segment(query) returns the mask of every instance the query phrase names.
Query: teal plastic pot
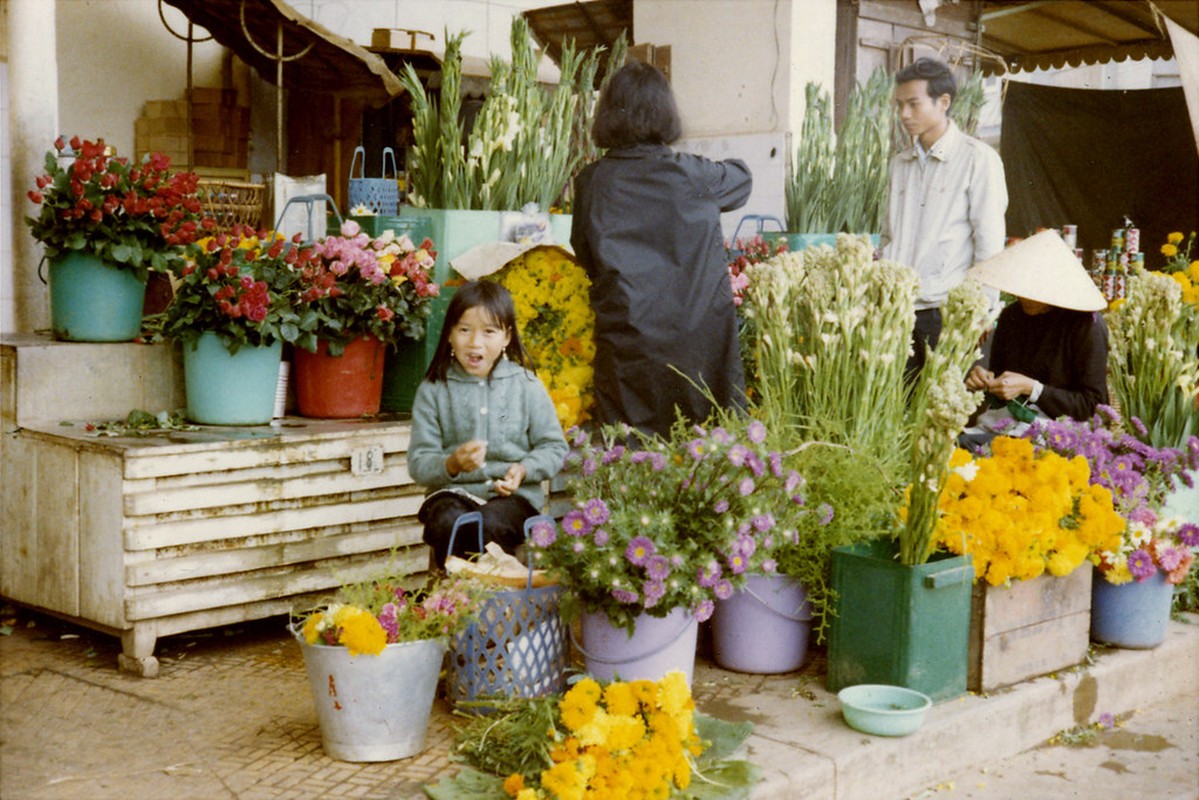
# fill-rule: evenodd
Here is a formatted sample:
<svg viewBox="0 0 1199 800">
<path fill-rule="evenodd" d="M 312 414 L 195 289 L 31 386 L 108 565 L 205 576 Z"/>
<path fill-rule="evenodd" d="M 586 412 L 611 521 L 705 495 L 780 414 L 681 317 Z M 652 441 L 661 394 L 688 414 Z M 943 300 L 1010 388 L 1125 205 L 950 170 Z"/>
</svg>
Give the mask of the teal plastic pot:
<svg viewBox="0 0 1199 800">
<path fill-rule="evenodd" d="M 282 342 L 257 347 L 242 345 L 235 354 L 230 355 L 219 334 L 205 331 L 193 344 L 183 344 L 183 359 L 188 419 L 196 423 L 215 425 L 257 425 L 270 423 L 274 412 L 283 346 Z"/>
<path fill-rule="evenodd" d="M 120 342 L 133 340 L 140 334 L 146 285 L 130 271 L 111 266 L 92 253 L 72 252 L 49 259 L 49 279 L 52 330 L 56 338 L 75 342 Z"/>
</svg>

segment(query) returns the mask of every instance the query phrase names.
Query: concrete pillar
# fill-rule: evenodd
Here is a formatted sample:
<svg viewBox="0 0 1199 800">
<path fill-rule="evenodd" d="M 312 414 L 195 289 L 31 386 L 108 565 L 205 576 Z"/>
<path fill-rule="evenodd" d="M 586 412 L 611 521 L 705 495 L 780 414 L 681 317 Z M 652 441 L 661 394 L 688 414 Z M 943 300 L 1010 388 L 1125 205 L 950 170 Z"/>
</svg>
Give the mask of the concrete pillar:
<svg viewBox="0 0 1199 800">
<path fill-rule="evenodd" d="M 58 82 L 56 36 L 56 2 L 52 0 L 7 0 L 9 115 L 12 172 L 11 195 L 13 258 L 11 280 L 13 291 L 13 327 L 18 333 L 50 328 L 49 292 L 36 274 L 43 247 L 31 237 L 24 219 L 34 208 L 25 195 L 43 171 L 44 155 L 58 135 Z"/>
</svg>

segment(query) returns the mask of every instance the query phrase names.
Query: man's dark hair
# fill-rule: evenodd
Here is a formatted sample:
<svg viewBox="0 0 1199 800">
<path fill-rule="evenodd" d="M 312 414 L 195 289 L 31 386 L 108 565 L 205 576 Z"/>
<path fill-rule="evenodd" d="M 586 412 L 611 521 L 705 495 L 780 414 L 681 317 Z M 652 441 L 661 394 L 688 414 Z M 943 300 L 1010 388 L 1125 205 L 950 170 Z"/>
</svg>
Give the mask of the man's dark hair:
<svg viewBox="0 0 1199 800">
<path fill-rule="evenodd" d="M 605 148 L 628 146 L 639 144 L 670 144 L 681 136 L 681 124 L 674 95 L 666 78 L 656 67 L 642 61 L 629 61 L 614 75 L 598 100 L 591 134 L 597 146 Z"/>
<path fill-rule="evenodd" d="M 933 58 L 922 57 L 897 72 L 895 76 L 895 84 L 900 84 L 918 80 L 927 80 L 928 95 L 934 100 L 945 94 L 950 95 L 951 105 L 956 96 L 957 87 L 955 78 L 949 68 L 945 63 Z"/>
</svg>

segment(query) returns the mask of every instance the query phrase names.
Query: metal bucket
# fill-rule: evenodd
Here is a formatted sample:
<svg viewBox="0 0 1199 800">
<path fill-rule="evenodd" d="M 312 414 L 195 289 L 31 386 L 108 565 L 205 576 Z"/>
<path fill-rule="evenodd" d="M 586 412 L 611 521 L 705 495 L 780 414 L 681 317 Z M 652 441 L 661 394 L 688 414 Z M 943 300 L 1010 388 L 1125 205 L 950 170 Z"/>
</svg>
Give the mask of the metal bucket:
<svg viewBox="0 0 1199 800">
<path fill-rule="evenodd" d="M 308 645 L 293 627 L 293 632 L 300 643 L 319 720 L 324 751 L 333 759 L 351 762 L 391 761 L 418 755 L 424 748 L 426 734 L 446 645 L 443 640 L 425 640 L 387 645 L 379 655 L 362 654 L 352 657 L 345 646 Z"/>
</svg>

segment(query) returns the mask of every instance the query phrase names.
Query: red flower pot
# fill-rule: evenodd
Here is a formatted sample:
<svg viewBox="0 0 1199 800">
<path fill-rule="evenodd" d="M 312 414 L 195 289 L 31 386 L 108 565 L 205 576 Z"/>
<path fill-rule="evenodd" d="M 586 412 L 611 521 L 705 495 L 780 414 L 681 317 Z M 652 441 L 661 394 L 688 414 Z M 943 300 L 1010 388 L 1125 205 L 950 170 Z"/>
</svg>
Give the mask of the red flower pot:
<svg viewBox="0 0 1199 800">
<path fill-rule="evenodd" d="M 371 335 L 365 335 L 348 343 L 342 355 L 332 356 L 328 354 L 326 341 L 320 340 L 315 354 L 297 347 L 294 358 L 294 377 L 298 412 L 301 416 L 327 419 L 350 418 L 379 413 L 383 386 L 384 356 L 385 347 L 382 341 Z"/>
</svg>

